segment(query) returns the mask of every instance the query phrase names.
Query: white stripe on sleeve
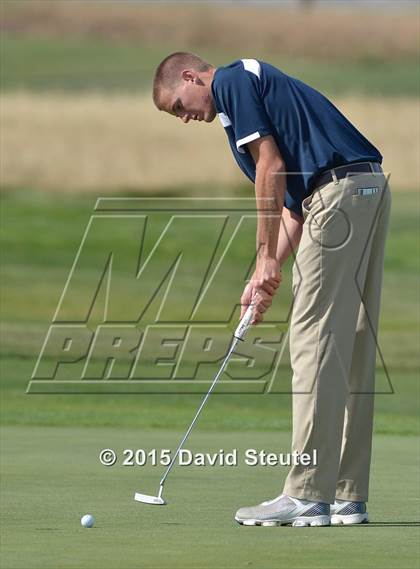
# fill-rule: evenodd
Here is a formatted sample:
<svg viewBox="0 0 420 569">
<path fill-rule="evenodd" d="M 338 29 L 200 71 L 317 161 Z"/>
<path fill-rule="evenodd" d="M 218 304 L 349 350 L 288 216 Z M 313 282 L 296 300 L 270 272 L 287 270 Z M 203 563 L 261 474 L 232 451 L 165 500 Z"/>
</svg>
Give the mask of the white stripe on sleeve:
<svg viewBox="0 0 420 569">
<path fill-rule="evenodd" d="M 244 66 L 244 69 L 253 73 L 260 79 L 261 72 L 261 68 L 260 64 L 257 60 L 253 59 L 241 59 L 242 62 Z"/>
<path fill-rule="evenodd" d="M 231 122 L 229 118 L 225 113 L 221 112 L 222 113 L 218 113 L 219 118 L 222 125 L 225 128 L 229 126 L 231 126 Z"/>
<path fill-rule="evenodd" d="M 237 149 L 240 153 L 245 153 L 245 150 L 240 147 L 252 141 L 257 139 L 261 136 L 259 132 L 257 131 L 243 138 L 236 141 L 236 145 Z"/>
</svg>

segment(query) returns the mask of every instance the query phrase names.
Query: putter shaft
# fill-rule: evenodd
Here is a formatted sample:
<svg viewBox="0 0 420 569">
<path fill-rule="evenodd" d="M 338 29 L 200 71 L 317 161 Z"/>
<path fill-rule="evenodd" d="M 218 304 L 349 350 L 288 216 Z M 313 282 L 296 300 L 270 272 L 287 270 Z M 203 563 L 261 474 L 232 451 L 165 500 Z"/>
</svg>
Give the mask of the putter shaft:
<svg viewBox="0 0 420 569">
<path fill-rule="evenodd" d="M 181 441 L 160 482 L 158 496 L 154 497 L 137 493 L 135 495 L 136 500 L 148 503 L 160 504 L 161 505 L 167 503 L 163 500 L 162 496 L 164 484 L 177 459 L 178 455 L 194 426 L 207 400 L 214 389 L 228 362 L 237 345 L 238 341 L 243 340 L 245 335 L 251 324 L 253 316 L 253 304 L 251 303 L 248 308 L 235 331 L 233 339 L 227 355 L 224 360 L 209 389 L 202 401 L 190 425 Z"/>
<path fill-rule="evenodd" d="M 223 362 L 208 391 L 202 401 L 189 427 L 179 445 L 160 482 L 160 486 L 159 497 L 160 497 L 163 490 L 163 486 L 167 477 L 169 474 L 184 444 L 193 428 L 207 400 L 212 392 L 219 378 L 223 372 L 240 338 L 234 337 L 231 346 L 227 355 Z"/>
</svg>

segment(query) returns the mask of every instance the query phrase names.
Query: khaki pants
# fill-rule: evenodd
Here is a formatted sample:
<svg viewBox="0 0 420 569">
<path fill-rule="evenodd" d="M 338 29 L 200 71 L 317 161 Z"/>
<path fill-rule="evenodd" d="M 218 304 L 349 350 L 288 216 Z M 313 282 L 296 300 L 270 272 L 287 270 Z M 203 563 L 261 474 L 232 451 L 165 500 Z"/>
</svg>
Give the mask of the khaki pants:
<svg viewBox="0 0 420 569">
<path fill-rule="evenodd" d="M 294 303 L 290 329 L 290 350 L 293 373 L 293 432 L 292 451 L 312 453 L 317 448 L 317 466 L 293 466 L 288 475 L 283 492 L 292 497 L 329 503 L 334 502 L 334 498 L 367 502 L 371 453 L 376 350 L 385 246 L 391 203 L 389 187 L 384 173 L 361 173 L 318 187 L 302 204 L 304 218 L 303 233 L 293 268 L 293 285 Z"/>
</svg>

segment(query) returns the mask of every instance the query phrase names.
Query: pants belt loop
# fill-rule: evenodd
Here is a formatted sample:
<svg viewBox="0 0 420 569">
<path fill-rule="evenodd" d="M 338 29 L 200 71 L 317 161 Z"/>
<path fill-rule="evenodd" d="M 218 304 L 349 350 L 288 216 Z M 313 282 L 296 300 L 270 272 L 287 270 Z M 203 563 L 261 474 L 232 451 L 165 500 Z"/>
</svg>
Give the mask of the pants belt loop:
<svg viewBox="0 0 420 569">
<path fill-rule="evenodd" d="M 337 185 L 339 184 L 339 181 L 336 175 L 335 169 L 331 169 L 331 174 L 334 181 L 334 184 Z"/>
<path fill-rule="evenodd" d="M 369 162 L 369 164 L 371 171 L 372 175 L 375 175 L 376 173 L 376 172 L 373 166 L 372 162 Z"/>
</svg>

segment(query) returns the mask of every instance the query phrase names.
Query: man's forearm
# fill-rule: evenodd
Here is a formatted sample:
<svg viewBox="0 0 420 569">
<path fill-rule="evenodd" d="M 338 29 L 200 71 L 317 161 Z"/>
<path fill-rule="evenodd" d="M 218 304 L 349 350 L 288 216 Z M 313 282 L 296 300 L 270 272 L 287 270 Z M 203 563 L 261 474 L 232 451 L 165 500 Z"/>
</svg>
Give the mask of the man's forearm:
<svg viewBox="0 0 420 569">
<path fill-rule="evenodd" d="M 282 214 L 283 208 L 285 189 L 285 177 L 282 173 L 278 173 L 274 165 L 257 168 L 255 184 L 256 201 L 258 216 L 256 246 L 258 256 L 263 256 L 275 258 L 277 254 L 280 229 L 280 219 Z"/>
<path fill-rule="evenodd" d="M 301 238 L 302 232 L 303 219 L 291 212 L 287 208 L 283 208 L 282 220 L 280 230 L 279 229 L 277 248 L 276 257 L 279 263 L 280 267 L 283 265 L 293 250 L 295 250 L 299 243 Z"/>
</svg>

